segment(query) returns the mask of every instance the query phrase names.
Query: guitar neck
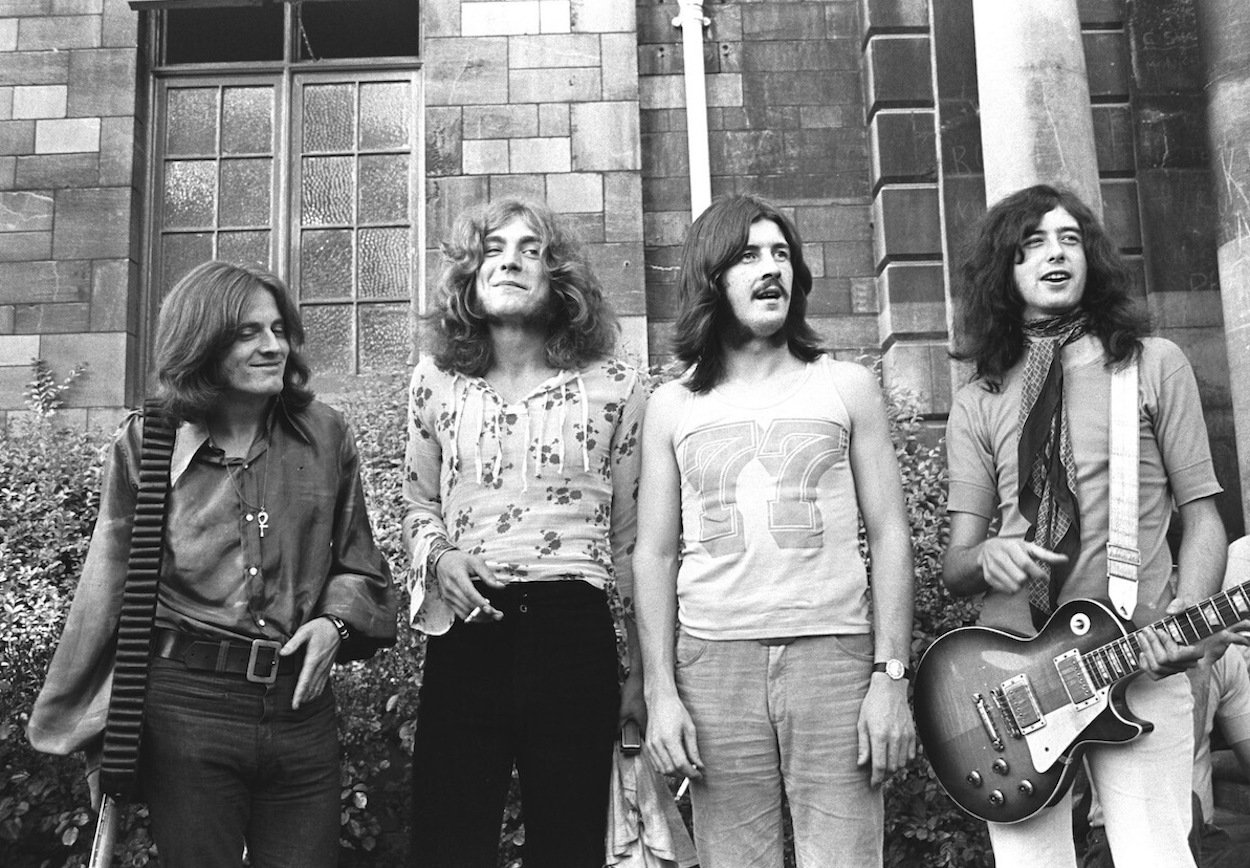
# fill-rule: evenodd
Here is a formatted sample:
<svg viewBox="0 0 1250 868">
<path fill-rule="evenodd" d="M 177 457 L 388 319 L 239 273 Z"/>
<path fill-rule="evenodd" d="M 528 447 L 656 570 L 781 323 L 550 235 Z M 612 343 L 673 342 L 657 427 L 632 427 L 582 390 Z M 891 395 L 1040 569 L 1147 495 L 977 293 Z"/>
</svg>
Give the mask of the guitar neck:
<svg viewBox="0 0 1250 868">
<path fill-rule="evenodd" d="M 1243 619 L 1250 618 L 1250 581 L 1241 585 L 1222 591 L 1183 611 L 1159 620 L 1122 638 L 1106 644 L 1084 655 L 1090 679 L 1097 688 L 1107 687 L 1138 672 L 1142 647 L 1140 636 L 1147 628 L 1165 632 L 1179 645 L 1193 645 Z"/>
</svg>

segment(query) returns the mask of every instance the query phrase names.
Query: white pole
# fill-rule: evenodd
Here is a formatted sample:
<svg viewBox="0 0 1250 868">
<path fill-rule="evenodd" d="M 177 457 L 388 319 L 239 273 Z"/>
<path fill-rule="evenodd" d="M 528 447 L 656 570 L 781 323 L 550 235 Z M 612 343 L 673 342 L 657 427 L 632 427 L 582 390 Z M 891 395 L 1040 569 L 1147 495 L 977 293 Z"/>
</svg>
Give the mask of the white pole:
<svg viewBox="0 0 1250 868">
<path fill-rule="evenodd" d="M 682 28 L 684 78 L 685 88 L 692 220 L 702 213 L 711 203 L 710 166 L 708 139 L 707 108 L 703 50 L 703 28 L 711 21 L 703 16 L 702 0 L 678 0 L 679 12 L 672 25 Z"/>
</svg>

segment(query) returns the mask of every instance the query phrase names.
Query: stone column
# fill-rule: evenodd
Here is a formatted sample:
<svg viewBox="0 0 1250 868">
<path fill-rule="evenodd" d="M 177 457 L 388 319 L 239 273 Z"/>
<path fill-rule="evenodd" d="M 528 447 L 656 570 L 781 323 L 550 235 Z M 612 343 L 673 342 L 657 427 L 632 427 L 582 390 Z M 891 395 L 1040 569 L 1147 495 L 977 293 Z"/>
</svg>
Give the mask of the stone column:
<svg viewBox="0 0 1250 868">
<path fill-rule="evenodd" d="M 1073 189 L 1096 213 L 1101 214 L 1101 199 L 1088 85 L 1077 0 L 973 0 L 980 114 L 987 202 L 991 204 L 1019 188 L 1036 183 L 1052 183 Z"/>
<path fill-rule="evenodd" d="M 1223 312 L 1241 491 L 1250 491 L 1250 108 L 1250 8 L 1241 0 L 1201 0 L 1197 3 L 1204 60 L 1208 136 L 1218 215 L 1218 273 Z M 1250 504 L 1242 502 L 1243 517 L 1250 525 Z"/>
</svg>

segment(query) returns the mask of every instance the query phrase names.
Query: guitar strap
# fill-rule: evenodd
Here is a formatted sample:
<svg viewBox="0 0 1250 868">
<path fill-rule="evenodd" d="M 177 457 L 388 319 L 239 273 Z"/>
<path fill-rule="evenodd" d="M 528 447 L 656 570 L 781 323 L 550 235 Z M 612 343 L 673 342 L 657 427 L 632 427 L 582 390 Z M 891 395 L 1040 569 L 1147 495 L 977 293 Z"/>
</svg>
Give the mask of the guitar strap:
<svg viewBox="0 0 1250 868">
<path fill-rule="evenodd" d="M 1130 362 L 1115 369 L 1112 374 L 1109 419 L 1109 527 L 1107 551 L 1108 590 L 1112 606 L 1123 619 L 1131 620 L 1137 601 L 1140 552 L 1138 545 L 1139 502 L 1138 493 L 1139 445 L 1138 361 L 1135 356 Z"/>
<path fill-rule="evenodd" d="M 106 795 L 130 798 L 134 792 L 154 618 L 164 541 L 171 462 L 176 428 L 156 400 L 145 401 L 138 488 L 127 570 L 118 629 L 112 690 L 107 714 L 101 765 L 101 788 Z"/>
</svg>

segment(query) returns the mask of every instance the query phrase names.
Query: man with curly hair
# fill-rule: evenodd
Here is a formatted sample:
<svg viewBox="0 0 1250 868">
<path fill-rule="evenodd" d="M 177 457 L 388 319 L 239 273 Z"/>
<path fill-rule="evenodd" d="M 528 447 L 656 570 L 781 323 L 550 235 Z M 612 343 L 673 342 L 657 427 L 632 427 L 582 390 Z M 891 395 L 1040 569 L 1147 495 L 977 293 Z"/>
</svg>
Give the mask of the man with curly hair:
<svg viewBox="0 0 1250 868">
<path fill-rule="evenodd" d="M 752 196 L 719 199 L 694 222 L 684 243 L 676 353 L 688 372 L 657 390 L 647 412 L 635 572 L 649 719 L 646 750 L 657 769 L 691 777 L 696 847 L 703 868 L 781 868 L 783 856 L 782 801 L 789 801 L 797 864 L 862 868 L 883 863 L 883 779 L 914 756 L 915 739 L 906 698 L 913 604 L 911 543 L 900 476 L 879 384 L 868 368 L 828 357 L 804 317 L 812 280 L 795 227 L 776 207 Z M 858 547 L 861 516 L 872 557 L 872 585 Z"/>
<path fill-rule="evenodd" d="M 1215 477 L 1195 377 L 1186 357 L 1171 341 L 1148 336 L 1148 320 L 1130 296 L 1130 277 L 1113 244 L 1089 208 L 1072 193 L 1041 185 L 1020 190 L 990 208 L 962 266 L 962 309 L 955 357 L 972 363 L 975 378 L 955 395 L 947 429 L 951 539 L 944 563 L 944 581 L 955 594 L 984 594 L 981 623 L 1023 635 L 1034 635 L 1054 608 L 1074 598 L 1108 598 L 1110 400 L 1113 371 L 1135 361 L 1138 367 L 1139 506 L 1137 516 L 1140 563 L 1134 620 L 1140 626 L 1181 611 L 1218 590 L 1224 565 L 1225 533 L 1214 500 L 1221 489 Z M 1169 677 L 1196 664 L 1204 649 L 1178 646 L 1167 634 L 1146 630 L 1141 665 L 1150 677 L 1131 682 L 1126 699 L 1133 712 L 1154 723 L 1154 731 L 1127 745 L 1096 745 L 1087 750 L 1087 768 L 1102 800 L 1107 833 L 1117 864 L 1193 866 L 1187 842 L 1193 745 L 1192 700 L 1186 677 Z M 989 824 L 997 864 L 1007 868 L 1075 865 L 1070 798 L 1018 825 Z M 1184 529 L 1175 596 L 1169 587 L 1173 564 L 1166 538 L 1174 504 L 1179 509 Z"/>
<path fill-rule="evenodd" d="M 405 486 L 405 537 L 413 562 L 411 618 L 428 639 L 413 760 L 413 864 L 451 868 L 493 868 L 496 864 L 502 812 L 515 763 L 523 796 L 526 864 L 597 868 L 603 864 L 614 734 L 621 723 L 644 715 L 632 615 L 631 557 L 637 508 L 638 442 L 647 388 L 639 372 L 611 357 L 618 327 L 582 249 L 555 213 L 540 204 L 504 199 L 461 216 L 444 244 L 435 352 L 418 363 L 411 381 Z M 617 641 L 608 599 L 614 587 L 623 604 L 632 667 L 622 689 L 618 687 Z"/>
</svg>

